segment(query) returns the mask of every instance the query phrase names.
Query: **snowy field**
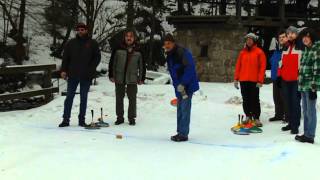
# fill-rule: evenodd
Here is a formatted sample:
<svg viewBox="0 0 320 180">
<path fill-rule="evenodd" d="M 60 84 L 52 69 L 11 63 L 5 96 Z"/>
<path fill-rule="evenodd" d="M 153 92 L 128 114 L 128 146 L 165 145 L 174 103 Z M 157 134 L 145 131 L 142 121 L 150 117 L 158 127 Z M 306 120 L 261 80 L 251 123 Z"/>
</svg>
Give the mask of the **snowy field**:
<svg viewBox="0 0 320 180">
<path fill-rule="evenodd" d="M 77 116 L 79 105 L 79 96 L 75 98 L 71 127 L 61 128 L 57 127 L 61 120 L 64 97 L 57 95 L 52 102 L 44 106 L 26 111 L 6 112 L 1 112 L 0 121 L 0 180 L 41 180 L 46 179 L 83 180 L 99 179 L 122 180 L 151 180 L 155 179 L 164 180 L 202 180 L 206 179 L 211 180 L 239 179 L 243 180 L 260 179 L 284 180 L 288 179 L 295 180 L 307 179 L 314 180 L 319 179 L 317 175 L 320 147 L 317 138 L 315 144 L 302 144 L 294 141 L 294 136 L 279 130 L 284 125 L 279 122 L 270 123 L 266 120 L 273 115 L 272 92 L 271 85 L 264 86 L 261 93 L 263 129 L 265 133 L 246 136 L 233 135 L 230 131 L 230 127 L 236 123 L 238 113 L 243 111 L 241 105 L 236 102 L 229 104 L 227 100 L 240 98 L 240 92 L 234 89 L 232 84 L 201 83 L 202 92 L 194 95 L 193 102 L 190 142 L 176 143 L 170 141 L 169 137 L 175 133 L 176 125 L 176 110 L 169 103 L 174 95 L 171 85 L 144 85 L 139 87 L 138 98 L 138 112 L 137 125 L 132 127 L 127 124 L 119 126 L 114 126 L 115 114 L 115 97 L 113 84 L 109 83 L 106 78 L 99 78 L 97 86 L 93 86 L 90 91 L 88 105 L 87 122 L 92 121 L 89 113 L 92 108 L 99 114 L 100 107 L 104 107 L 107 122 L 112 123 L 111 127 L 98 130 L 86 130 L 77 126 Z M 115 139 L 116 134 L 122 134 L 124 139 Z M 97 114 L 94 119 L 98 119 Z M 320 135 L 318 130 L 317 137 Z"/>
</svg>

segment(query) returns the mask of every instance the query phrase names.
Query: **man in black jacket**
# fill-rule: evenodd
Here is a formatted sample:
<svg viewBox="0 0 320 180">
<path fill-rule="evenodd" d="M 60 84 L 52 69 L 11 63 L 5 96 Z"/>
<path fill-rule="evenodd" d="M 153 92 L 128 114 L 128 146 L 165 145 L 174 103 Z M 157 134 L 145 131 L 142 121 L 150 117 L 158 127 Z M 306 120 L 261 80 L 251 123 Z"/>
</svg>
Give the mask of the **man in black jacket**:
<svg viewBox="0 0 320 180">
<path fill-rule="evenodd" d="M 67 91 L 67 95 L 64 104 L 63 122 L 58 126 L 61 127 L 69 126 L 69 125 L 73 101 L 78 84 L 80 84 L 80 111 L 78 117 L 79 122 L 79 126 L 84 127 L 88 125 L 85 122 L 85 118 L 87 103 L 88 94 L 92 79 L 93 79 L 96 71 L 96 68 L 100 62 L 101 56 L 98 43 L 92 39 L 88 35 L 88 29 L 86 25 L 82 23 L 79 23 L 76 28 L 77 33 L 76 38 L 71 39 L 66 45 L 63 53 L 63 57 L 61 69 L 61 77 L 68 81 Z"/>
<path fill-rule="evenodd" d="M 136 38 L 135 34 L 133 30 L 128 30 L 124 32 L 123 41 L 119 48 L 116 48 L 112 53 L 109 63 L 109 78 L 111 82 L 115 83 L 116 99 L 116 109 L 117 119 L 114 125 L 119 125 L 124 123 L 124 106 L 123 101 L 126 93 L 128 97 L 129 101 L 128 114 L 129 125 L 135 126 L 136 122 L 136 102 L 137 88 L 137 84 L 140 85 L 144 83 L 146 70 L 142 54 L 139 50 L 138 46 L 136 42 Z"/>
</svg>

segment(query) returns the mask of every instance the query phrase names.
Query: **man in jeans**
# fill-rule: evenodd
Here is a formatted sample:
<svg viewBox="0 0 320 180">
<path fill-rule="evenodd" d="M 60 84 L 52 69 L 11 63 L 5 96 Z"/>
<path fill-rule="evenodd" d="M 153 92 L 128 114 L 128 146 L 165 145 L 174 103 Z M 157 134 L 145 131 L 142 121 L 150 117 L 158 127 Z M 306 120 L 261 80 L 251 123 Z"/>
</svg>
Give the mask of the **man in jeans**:
<svg viewBox="0 0 320 180">
<path fill-rule="evenodd" d="M 304 135 L 297 135 L 295 138 L 297 141 L 310 143 L 314 143 L 317 121 L 317 112 L 316 108 L 317 96 L 317 92 L 320 88 L 320 41 L 319 41 L 316 33 L 311 28 L 306 28 L 300 34 L 302 38 L 303 42 L 306 47 L 303 51 L 300 65 L 299 74 L 299 85 L 298 87 L 302 97 L 302 102 L 304 121 Z"/>
<path fill-rule="evenodd" d="M 274 117 L 270 118 L 269 121 L 282 121 L 286 122 L 286 118 L 288 117 L 288 113 L 287 106 L 285 103 L 282 91 L 281 90 L 281 84 L 282 82 L 280 78 L 278 81 L 278 71 L 279 61 L 281 60 L 283 48 L 287 45 L 288 41 L 287 35 L 285 30 L 281 30 L 278 34 L 278 39 L 279 43 L 276 48 L 271 58 L 270 57 L 271 71 L 271 78 L 273 82 L 273 97 L 275 108 L 275 113 Z"/>
<path fill-rule="evenodd" d="M 171 137 L 171 140 L 176 142 L 187 141 L 188 139 L 190 121 L 191 105 L 193 93 L 199 89 L 199 84 L 198 79 L 196 73 L 194 61 L 192 55 L 190 51 L 184 48 L 177 45 L 172 35 L 171 34 L 167 34 L 164 39 L 164 48 L 166 52 L 167 56 L 166 60 L 167 60 L 168 69 L 170 73 L 173 83 L 175 90 L 176 96 L 178 100 L 177 107 L 177 135 Z"/>
<path fill-rule="evenodd" d="M 80 84 L 80 111 L 78 117 L 79 122 L 79 126 L 84 127 L 88 125 L 85 122 L 85 118 L 87 103 L 88 94 L 91 83 L 96 71 L 96 68 L 100 62 L 101 58 L 100 50 L 97 42 L 88 36 L 88 29 L 86 25 L 82 23 L 79 23 L 76 28 L 77 33 L 76 38 L 71 39 L 66 45 L 64 50 L 62 63 L 61 70 L 61 76 L 63 79 L 67 79 L 68 83 L 67 88 L 67 95 L 64 103 L 64 107 L 63 120 L 59 127 L 64 127 L 69 126 L 71 112 L 73 101 L 78 84 Z"/>
<path fill-rule="evenodd" d="M 290 131 L 291 134 L 298 134 L 299 130 L 301 114 L 301 107 L 300 103 L 301 99 L 301 95 L 298 91 L 298 78 L 299 64 L 301 57 L 301 51 L 299 45 L 297 41 L 298 34 L 298 30 L 296 27 L 290 26 L 286 31 L 288 39 L 288 46 L 283 50 L 281 62 L 280 60 L 279 65 L 278 74 L 279 78 L 278 81 L 282 81 L 282 88 L 284 96 L 285 102 L 288 108 L 288 126 L 282 127 L 282 131 Z"/>
<path fill-rule="evenodd" d="M 134 126 L 136 123 L 136 98 L 138 88 L 136 84 L 140 85 L 144 83 L 146 71 L 145 66 L 142 55 L 136 42 L 136 36 L 133 30 L 126 30 L 123 35 L 123 41 L 120 46 L 113 51 L 109 63 L 109 78 L 111 82 L 115 83 L 116 99 L 116 108 L 117 120 L 115 121 L 115 125 L 119 125 L 124 123 L 124 102 L 125 93 L 127 94 L 129 101 L 128 113 L 128 117 L 129 125 Z"/>
</svg>

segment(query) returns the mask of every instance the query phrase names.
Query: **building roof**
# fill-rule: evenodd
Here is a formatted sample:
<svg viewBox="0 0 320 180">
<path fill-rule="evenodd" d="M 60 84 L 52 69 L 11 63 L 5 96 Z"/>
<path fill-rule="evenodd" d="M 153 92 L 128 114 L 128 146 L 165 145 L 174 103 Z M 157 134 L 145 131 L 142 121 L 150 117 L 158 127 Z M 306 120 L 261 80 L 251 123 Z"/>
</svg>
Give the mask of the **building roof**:
<svg viewBox="0 0 320 180">
<path fill-rule="evenodd" d="M 175 25 L 178 27 L 193 26 L 200 25 L 211 26 L 215 26 L 220 24 L 239 25 L 247 26 L 264 27 L 284 27 L 295 24 L 299 21 L 303 21 L 304 22 L 304 26 L 311 27 L 319 27 L 320 23 L 319 19 L 315 20 L 307 20 L 304 18 L 288 17 L 283 23 L 280 18 L 275 17 L 255 16 L 247 17 L 249 16 L 244 16 L 240 18 L 240 19 L 235 16 L 169 16 L 166 18 L 170 25 L 171 24 Z"/>
</svg>

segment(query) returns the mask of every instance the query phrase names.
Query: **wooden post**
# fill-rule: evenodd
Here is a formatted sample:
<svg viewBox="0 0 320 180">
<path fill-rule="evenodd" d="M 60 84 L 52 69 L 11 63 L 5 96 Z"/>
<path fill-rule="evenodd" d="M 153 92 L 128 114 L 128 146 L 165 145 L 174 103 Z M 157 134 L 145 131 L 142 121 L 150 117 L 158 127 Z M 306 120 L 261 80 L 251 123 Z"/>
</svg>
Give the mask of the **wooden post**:
<svg viewBox="0 0 320 180">
<path fill-rule="evenodd" d="M 236 0 L 236 15 L 238 19 L 241 19 L 241 12 L 242 2 L 241 1 L 243 0 Z"/>
<path fill-rule="evenodd" d="M 279 13 L 280 19 L 282 26 L 281 24 L 281 28 L 284 28 L 285 22 L 286 21 L 285 16 L 285 0 L 280 0 L 278 1 L 279 5 Z"/>
</svg>

